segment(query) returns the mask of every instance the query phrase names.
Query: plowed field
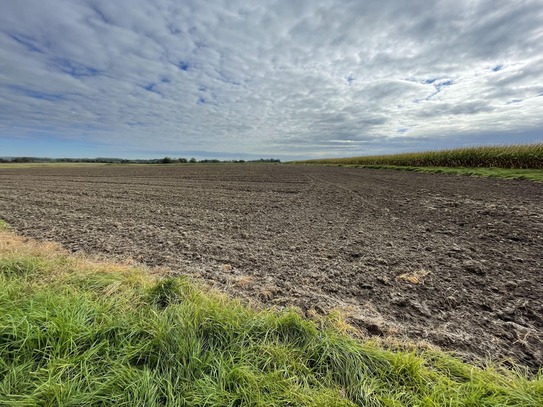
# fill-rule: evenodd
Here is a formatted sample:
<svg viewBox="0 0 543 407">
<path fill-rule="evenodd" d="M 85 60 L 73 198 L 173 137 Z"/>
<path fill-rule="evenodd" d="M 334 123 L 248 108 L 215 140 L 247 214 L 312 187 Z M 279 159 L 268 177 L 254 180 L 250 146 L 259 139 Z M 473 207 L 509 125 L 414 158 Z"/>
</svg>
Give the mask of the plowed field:
<svg viewBox="0 0 543 407">
<path fill-rule="evenodd" d="M 309 313 L 325 313 L 336 306 L 349 315 L 351 322 L 370 335 L 406 337 L 415 340 L 423 340 L 470 357 L 510 358 L 535 370 L 543 364 L 543 184 L 520 181 L 459 177 L 446 175 L 327 167 L 272 165 L 216 165 L 164 166 L 60 166 L 21 168 L 0 168 L 0 217 L 25 236 L 57 241 L 72 250 L 169 267 L 176 272 L 193 274 L 222 289 L 270 305 L 285 306 L 294 305 Z"/>
</svg>

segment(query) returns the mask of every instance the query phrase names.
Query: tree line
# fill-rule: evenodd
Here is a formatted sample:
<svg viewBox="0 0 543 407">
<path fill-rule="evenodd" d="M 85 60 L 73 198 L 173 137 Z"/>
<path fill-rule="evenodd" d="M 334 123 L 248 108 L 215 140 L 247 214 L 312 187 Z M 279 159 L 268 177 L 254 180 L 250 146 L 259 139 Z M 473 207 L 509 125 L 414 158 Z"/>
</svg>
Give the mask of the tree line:
<svg viewBox="0 0 543 407">
<path fill-rule="evenodd" d="M 266 159 L 250 160 L 230 160 L 204 159 L 198 160 L 195 158 L 174 158 L 166 156 L 168 157 L 153 159 L 132 159 L 110 158 L 54 158 L 32 157 L 6 157 L 0 158 L 0 163 L 98 163 L 121 164 L 163 164 L 186 163 L 270 163 L 280 163 L 279 159 L 270 158 Z"/>
</svg>

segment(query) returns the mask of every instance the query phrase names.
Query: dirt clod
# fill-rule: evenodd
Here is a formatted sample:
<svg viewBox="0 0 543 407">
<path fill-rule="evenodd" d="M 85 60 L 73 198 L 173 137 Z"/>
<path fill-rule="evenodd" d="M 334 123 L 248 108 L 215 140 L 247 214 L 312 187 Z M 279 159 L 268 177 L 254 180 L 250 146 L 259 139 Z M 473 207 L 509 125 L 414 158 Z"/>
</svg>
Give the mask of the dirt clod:
<svg viewBox="0 0 543 407">
<path fill-rule="evenodd" d="M 486 274 L 481 263 L 473 260 L 466 260 L 463 262 L 463 266 L 465 270 L 471 273 L 479 275 L 484 275 Z"/>
</svg>

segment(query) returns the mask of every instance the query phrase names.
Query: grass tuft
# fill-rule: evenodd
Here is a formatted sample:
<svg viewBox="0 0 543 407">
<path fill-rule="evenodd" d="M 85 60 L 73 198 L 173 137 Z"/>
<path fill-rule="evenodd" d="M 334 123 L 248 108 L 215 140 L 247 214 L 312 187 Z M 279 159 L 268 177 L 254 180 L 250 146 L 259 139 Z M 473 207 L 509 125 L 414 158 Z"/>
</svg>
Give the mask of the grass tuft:
<svg viewBox="0 0 543 407">
<path fill-rule="evenodd" d="M 184 295 L 184 288 L 189 287 L 185 280 L 170 277 L 157 281 L 153 287 L 149 291 L 150 299 L 150 303 L 155 305 L 160 309 L 164 309 L 170 305 L 179 304 L 182 302 Z"/>
<path fill-rule="evenodd" d="M 22 278 L 29 277 L 38 273 L 45 267 L 42 262 L 39 258 L 29 257 L 25 257 L 21 258 L 13 257 L 15 258 L 0 259 L 0 274 L 10 277 Z"/>
<path fill-rule="evenodd" d="M 345 328 L 332 317 L 316 323 L 303 318 L 294 310 L 275 311 L 254 309 L 214 291 L 202 288 L 183 277 L 164 278 L 137 268 L 93 262 L 79 257 L 71 257 L 53 246 L 20 239 L 8 230 L 0 233 L 0 395 L 0 405 L 13 406 L 53 405 L 156 406 L 514 406 L 543 406 L 543 373 L 532 376 L 518 368 L 511 370 L 490 364 L 487 368 L 472 366 L 441 352 L 413 347 L 409 351 L 355 339 L 345 333 Z"/>
</svg>

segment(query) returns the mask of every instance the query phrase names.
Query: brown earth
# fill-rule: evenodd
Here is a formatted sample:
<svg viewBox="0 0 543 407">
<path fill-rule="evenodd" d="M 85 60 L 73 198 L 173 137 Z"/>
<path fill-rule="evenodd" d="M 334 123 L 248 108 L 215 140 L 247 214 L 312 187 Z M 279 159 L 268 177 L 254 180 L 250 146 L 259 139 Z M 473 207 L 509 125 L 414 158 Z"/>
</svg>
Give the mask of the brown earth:
<svg viewBox="0 0 543 407">
<path fill-rule="evenodd" d="M 536 370 L 543 365 L 543 184 L 520 181 L 461 177 L 445 175 L 327 167 L 272 165 L 200 165 L 192 166 L 107 166 L 0 168 L 0 216 L 23 235 L 57 241 L 72 250 L 137 261 L 151 266 L 162 265 L 183 273 L 190 273 L 239 296 L 278 306 L 294 305 L 309 313 L 324 313 L 336 307 L 349 314 L 352 322 L 369 334 L 422 340 L 462 354 L 465 358 L 509 358 Z"/>
</svg>

